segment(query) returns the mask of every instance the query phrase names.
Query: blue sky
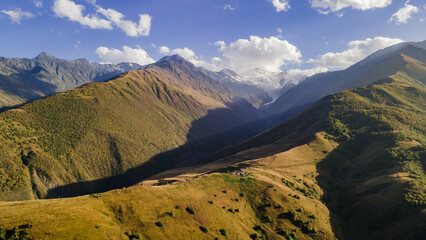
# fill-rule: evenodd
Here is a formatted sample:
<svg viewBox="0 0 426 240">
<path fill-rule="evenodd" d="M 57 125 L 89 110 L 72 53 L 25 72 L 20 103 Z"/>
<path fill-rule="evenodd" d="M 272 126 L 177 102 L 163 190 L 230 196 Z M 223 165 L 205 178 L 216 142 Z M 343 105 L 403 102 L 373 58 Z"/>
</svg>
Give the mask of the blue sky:
<svg viewBox="0 0 426 240">
<path fill-rule="evenodd" d="M 0 4 L 0 28 L 2 35 L 0 42 L 0 56 L 32 58 L 44 51 L 57 57 L 69 60 L 83 58 L 96 62 L 105 62 L 136 61 L 142 64 L 157 60 L 166 54 L 178 53 L 197 65 L 216 70 L 227 67 L 242 73 L 255 66 L 273 71 L 295 69 L 313 69 L 317 71 L 343 68 L 359 60 L 374 51 L 401 41 L 420 41 L 426 39 L 426 3 L 422 0 L 401 1 L 396 0 L 220 0 L 31 0 L 2 0 Z"/>
</svg>

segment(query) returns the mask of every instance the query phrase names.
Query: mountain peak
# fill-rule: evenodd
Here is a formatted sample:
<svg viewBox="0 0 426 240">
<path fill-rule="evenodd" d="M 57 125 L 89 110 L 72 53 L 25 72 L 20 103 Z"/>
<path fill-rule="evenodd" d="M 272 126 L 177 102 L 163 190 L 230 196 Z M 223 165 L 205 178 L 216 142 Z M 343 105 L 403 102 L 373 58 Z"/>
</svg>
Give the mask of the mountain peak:
<svg viewBox="0 0 426 240">
<path fill-rule="evenodd" d="M 42 59 L 50 59 L 55 58 L 55 57 L 45 52 L 40 53 L 37 57 L 36 55 L 35 59 L 41 60 Z"/>
<path fill-rule="evenodd" d="M 173 55 L 169 55 L 162 58 L 157 62 L 161 62 L 164 61 L 173 62 L 186 62 L 188 61 L 179 55 L 177 54 Z"/>
</svg>

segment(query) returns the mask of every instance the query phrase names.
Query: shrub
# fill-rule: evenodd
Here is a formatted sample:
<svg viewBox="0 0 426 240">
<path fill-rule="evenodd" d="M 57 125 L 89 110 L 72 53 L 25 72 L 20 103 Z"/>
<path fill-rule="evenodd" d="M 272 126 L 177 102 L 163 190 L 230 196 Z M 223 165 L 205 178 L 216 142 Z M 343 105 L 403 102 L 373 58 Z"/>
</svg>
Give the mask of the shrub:
<svg viewBox="0 0 426 240">
<path fill-rule="evenodd" d="M 273 222 L 271 218 L 268 216 L 262 216 L 261 219 L 262 222 L 268 223 L 272 223 Z"/>
<path fill-rule="evenodd" d="M 125 235 L 128 236 L 129 240 L 137 239 L 141 239 L 141 235 L 140 233 L 136 233 L 134 234 L 129 232 L 125 232 Z"/>
<path fill-rule="evenodd" d="M 4 228 L 0 227 L 0 240 L 5 240 L 6 236 L 6 230 Z"/>
<path fill-rule="evenodd" d="M 210 200 L 211 201 L 208 201 L 209 204 L 213 204 L 214 202 Z"/>
<path fill-rule="evenodd" d="M 225 229 L 220 229 L 221 236 L 222 235 L 226 237 L 227 235 L 227 230 Z"/>
<path fill-rule="evenodd" d="M 163 228 L 163 223 L 159 221 L 155 222 L 155 224 L 156 226 L 161 228 L 162 226 Z"/>
<path fill-rule="evenodd" d="M 261 225 L 258 225 L 252 228 L 257 231 L 262 231 L 263 229 Z"/>
<path fill-rule="evenodd" d="M 186 208 L 186 211 L 191 214 L 194 215 L 196 213 L 195 209 L 191 206 L 190 206 Z"/>
<path fill-rule="evenodd" d="M 175 205 L 175 209 L 181 209 L 181 206 L 177 205 L 176 207 Z"/>
<path fill-rule="evenodd" d="M 208 229 L 204 226 L 200 226 L 199 228 L 202 232 L 207 233 L 208 233 Z"/>
<path fill-rule="evenodd" d="M 250 238 L 254 240 L 255 239 L 259 239 L 260 237 L 261 236 L 257 233 L 254 233 L 250 235 Z"/>
<path fill-rule="evenodd" d="M 244 197 L 246 195 L 244 193 L 240 193 L 239 195 L 240 197 Z"/>
</svg>

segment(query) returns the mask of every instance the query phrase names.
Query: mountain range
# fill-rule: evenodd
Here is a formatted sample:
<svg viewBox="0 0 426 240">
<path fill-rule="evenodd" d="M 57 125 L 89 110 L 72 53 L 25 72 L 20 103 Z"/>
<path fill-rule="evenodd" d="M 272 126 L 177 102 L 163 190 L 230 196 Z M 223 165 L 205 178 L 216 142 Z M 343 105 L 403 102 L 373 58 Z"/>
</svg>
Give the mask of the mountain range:
<svg viewBox="0 0 426 240">
<path fill-rule="evenodd" d="M 59 92 L 76 88 L 86 83 L 104 81 L 121 73 L 127 71 L 141 68 L 142 66 L 133 63 L 107 64 L 101 64 L 90 62 L 85 59 L 80 59 L 72 61 L 62 60 L 43 52 L 33 59 L 17 58 L 0 58 L 0 109 L 11 107 L 18 105 Z"/>
<path fill-rule="evenodd" d="M 275 239 L 422 239 L 426 233 L 426 145 L 426 41 L 418 43 L 402 43 L 377 52 L 345 70 L 315 75 L 288 89 L 284 88 L 275 102 L 265 105 L 274 97 L 271 92 L 229 70 L 214 72 L 198 67 L 176 55 L 166 57 L 155 63 L 111 77 L 107 81 L 88 83 L 74 89 L 52 95 L 0 113 L 0 201 L 0 237 L 18 231 L 38 239 Z"/>
</svg>

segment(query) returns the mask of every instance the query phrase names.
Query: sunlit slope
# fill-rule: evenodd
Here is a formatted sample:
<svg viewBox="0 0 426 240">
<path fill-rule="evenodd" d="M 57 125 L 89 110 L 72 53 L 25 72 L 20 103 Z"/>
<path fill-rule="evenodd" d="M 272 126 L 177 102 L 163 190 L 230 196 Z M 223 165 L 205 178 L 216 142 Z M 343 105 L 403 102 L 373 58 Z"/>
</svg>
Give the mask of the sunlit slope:
<svg viewBox="0 0 426 240">
<path fill-rule="evenodd" d="M 218 162 L 234 162 L 265 158 L 277 159 L 283 151 L 310 141 L 321 132 L 327 133 L 325 139 L 338 145 L 332 150 L 319 151 L 309 157 L 304 151 L 285 160 L 291 163 L 297 159 L 310 160 L 315 168 L 317 184 L 324 192 L 323 200 L 333 214 L 336 231 L 341 231 L 346 239 L 418 239 L 425 235 L 426 212 L 426 171 L 426 94 L 425 83 L 426 69 L 424 64 L 415 59 L 402 55 L 407 64 L 407 68 L 387 78 L 365 87 L 345 91 L 326 97 L 304 112 L 284 123 L 241 144 L 218 153 L 209 161 Z M 322 155 L 326 156 L 320 161 Z"/>
<path fill-rule="evenodd" d="M 234 113 L 222 103 L 221 109 L 201 103 L 189 94 L 177 89 L 146 70 L 135 70 L 122 75 L 113 80 L 103 83 L 93 83 L 28 104 L 18 109 L 10 110 L 0 114 L 0 150 L 0 188 L 2 200 L 32 199 L 36 196 L 43 197 L 47 194 L 48 190 L 64 184 L 92 180 L 122 174 L 128 170 L 138 166 L 159 154 L 176 148 L 189 142 L 193 142 L 235 126 L 249 119 L 249 117 Z M 154 173 L 161 169 L 150 169 Z M 160 166 L 164 168 L 173 166 Z"/>
<path fill-rule="evenodd" d="M 401 49 L 399 49 L 385 58 L 371 59 L 367 58 L 345 70 L 319 74 L 307 79 L 299 85 L 285 93 L 275 102 L 265 110 L 265 114 L 270 115 L 275 115 L 278 120 L 285 118 L 311 105 L 320 99 L 330 94 L 333 94 L 345 90 L 365 86 L 379 80 L 395 74 L 400 71 L 405 71 L 411 63 L 403 58 L 407 57 L 421 63 L 425 63 L 426 50 L 414 45 L 409 44 Z M 424 75 L 420 77 L 424 79 Z"/>
<path fill-rule="evenodd" d="M 216 173 L 186 181 L 171 184 L 166 182 L 158 186 L 145 184 L 100 194 L 95 194 L 74 198 L 64 199 L 25 201 L 18 204 L 9 202 L 0 203 L 0 225 L 9 230 L 14 227 L 30 223 L 32 227 L 28 232 L 36 239 L 180 239 L 310 239 L 335 239 L 330 223 L 329 211 L 318 199 L 320 193 L 311 197 L 304 196 L 298 189 L 308 189 L 302 184 L 307 184 L 314 189 L 320 190 L 309 184 L 313 181 L 310 177 L 290 188 L 285 185 L 285 178 L 295 182 L 296 177 L 286 174 L 282 176 L 278 174 L 270 175 L 263 165 L 256 167 L 245 168 L 245 176 L 239 176 Z M 236 175 L 240 171 L 233 171 Z"/>
<path fill-rule="evenodd" d="M 4 108 L 10 108 L 24 103 L 60 92 L 78 87 L 86 83 L 104 81 L 121 73 L 127 71 L 141 68 L 142 66 L 130 63 L 110 64 L 101 64 L 90 62 L 84 59 L 79 59 L 70 61 L 59 59 L 46 53 L 42 53 L 33 59 L 19 58 L 8 58 L 0 57 L 0 110 L 4 110 Z"/>
<path fill-rule="evenodd" d="M 404 70 L 368 86 L 345 91 L 326 97 L 299 115 L 243 143 L 219 152 L 202 164 L 191 167 L 170 170 L 160 173 L 137 185 L 104 193 L 64 199 L 27 201 L 18 203 L 6 202 L 0 204 L 0 225 L 9 230 L 16 226 L 32 223 L 32 227 L 27 230 L 36 239 L 90 238 L 95 239 L 250 239 L 421 239 L 425 233 L 425 161 L 426 91 L 424 87 L 425 65 L 416 59 L 402 56 L 408 64 Z"/>
</svg>

